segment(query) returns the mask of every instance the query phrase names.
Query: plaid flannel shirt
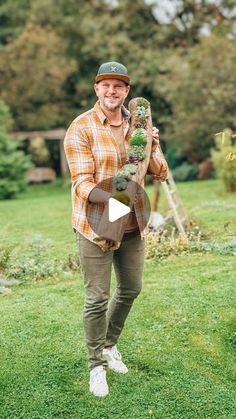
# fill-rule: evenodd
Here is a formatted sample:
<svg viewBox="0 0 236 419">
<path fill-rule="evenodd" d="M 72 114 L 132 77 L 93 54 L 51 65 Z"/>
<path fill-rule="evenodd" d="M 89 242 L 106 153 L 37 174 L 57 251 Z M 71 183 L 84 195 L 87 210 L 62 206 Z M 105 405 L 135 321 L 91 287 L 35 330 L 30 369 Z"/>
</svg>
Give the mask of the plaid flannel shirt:
<svg viewBox="0 0 236 419">
<path fill-rule="evenodd" d="M 98 101 L 95 106 L 90 110 L 80 115 L 72 122 L 67 131 L 64 141 L 64 146 L 68 164 L 71 173 L 72 191 L 72 225 L 74 229 L 78 231 L 85 237 L 91 241 L 97 243 L 102 249 L 106 243 L 106 239 L 99 237 L 90 225 L 89 220 L 92 220 L 92 225 L 99 225 L 105 204 L 101 203 L 90 203 L 88 197 L 93 188 L 101 182 L 116 175 L 125 163 L 110 127 L 109 122 L 106 116 L 103 112 Z M 162 154 L 158 151 L 154 152 L 150 161 L 147 173 L 152 174 L 156 179 L 163 180 L 167 179 L 168 171 L 167 164 Z M 145 221 L 143 201 L 141 198 L 136 200 L 134 208 L 142 239 L 148 232 L 148 228 L 144 226 Z M 123 105 L 122 110 L 124 121 L 123 127 L 126 152 L 128 147 L 131 135 L 129 123 L 130 113 Z M 115 241 L 109 250 L 117 249 L 121 243 Z M 144 187 L 144 180 L 141 186 Z"/>
</svg>

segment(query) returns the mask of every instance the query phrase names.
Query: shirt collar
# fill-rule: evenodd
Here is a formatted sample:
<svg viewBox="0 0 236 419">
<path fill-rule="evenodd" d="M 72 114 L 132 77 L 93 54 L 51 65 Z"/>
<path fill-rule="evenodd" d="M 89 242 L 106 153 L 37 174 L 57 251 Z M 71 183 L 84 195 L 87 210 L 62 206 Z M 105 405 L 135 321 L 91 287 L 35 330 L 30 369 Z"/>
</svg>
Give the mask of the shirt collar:
<svg viewBox="0 0 236 419">
<path fill-rule="evenodd" d="M 102 110 L 100 105 L 99 102 L 100 101 L 97 101 L 94 107 L 96 113 L 98 117 L 102 124 L 107 120 L 107 117 Z M 131 116 L 131 114 L 128 109 L 127 110 L 123 104 L 121 109 L 122 113 L 122 114 L 125 120 L 129 120 Z"/>
</svg>

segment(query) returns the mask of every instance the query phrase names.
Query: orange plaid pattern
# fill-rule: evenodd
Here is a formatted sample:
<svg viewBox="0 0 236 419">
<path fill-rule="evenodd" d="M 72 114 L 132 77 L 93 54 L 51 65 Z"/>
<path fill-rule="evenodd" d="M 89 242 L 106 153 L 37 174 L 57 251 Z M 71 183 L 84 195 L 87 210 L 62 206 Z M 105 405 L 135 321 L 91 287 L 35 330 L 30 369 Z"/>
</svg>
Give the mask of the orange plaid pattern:
<svg viewBox="0 0 236 419">
<path fill-rule="evenodd" d="M 121 152 L 111 130 L 108 119 L 100 107 L 98 101 L 92 109 L 80 115 L 72 122 L 67 131 L 64 141 L 64 146 L 68 164 L 71 173 L 72 191 L 72 224 L 74 229 L 78 231 L 85 237 L 91 241 L 97 243 L 102 249 L 105 244 L 106 240 L 97 236 L 95 232 L 96 228 L 92 229 L 89 220 L 94 227 L 99 224 L 105 205 L 101 203 L 90 203 L 88 197 L 92 189 L 99 183 L 116 175 L 125 163 L 124 157 L 122 158 Z M 155 178 L 163 180 L 167 178 L 168 170 L 166 161 L 161 154 L 157 152 L 150 160 L 148 172 L 152 174 Z M 145 218 L 143 198 L 141 193 L 134 205 L 134 208 L 142 238 L 147 234 L 148 229 L 144 227 Z M 122 110 L 124 117 L 124 122 L 123 127 L 126 151 L 128 147 L 131 134 L 129 124 L 130 113 L 122 106 Z M 117 249 L 121 243 L 114 242 L 111 250 Z M 108 182 L 106 190 L 111 191 L 111 182 Z M 144 183 L 140 186 L 144 187 Z"/>
</svg>

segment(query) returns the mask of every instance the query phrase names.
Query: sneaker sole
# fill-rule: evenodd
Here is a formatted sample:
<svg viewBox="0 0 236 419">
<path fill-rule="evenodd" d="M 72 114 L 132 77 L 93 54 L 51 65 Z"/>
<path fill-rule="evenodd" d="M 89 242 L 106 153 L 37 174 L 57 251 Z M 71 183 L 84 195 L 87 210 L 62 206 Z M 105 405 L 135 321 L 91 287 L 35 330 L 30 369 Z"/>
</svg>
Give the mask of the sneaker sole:
<svg viewBox="0 0 236 419">
<path fill-rule="evenodd" d="M 95 394 L 94 392 L 90 391 L 91 394 L 96 397 L 105 397 L 110 394 L 109 393 L 109 392 L 106 394 L 100 395 L 102 394 Z"/>
<path fill-rule="evenodd" d="M 115 368 L 108 365 L 108 368 L 113 371 L 120 374 L 124 374 L 128 373 L 128 368 L 127 371 L 120 371 L 116 369 Z"/>
</svg>

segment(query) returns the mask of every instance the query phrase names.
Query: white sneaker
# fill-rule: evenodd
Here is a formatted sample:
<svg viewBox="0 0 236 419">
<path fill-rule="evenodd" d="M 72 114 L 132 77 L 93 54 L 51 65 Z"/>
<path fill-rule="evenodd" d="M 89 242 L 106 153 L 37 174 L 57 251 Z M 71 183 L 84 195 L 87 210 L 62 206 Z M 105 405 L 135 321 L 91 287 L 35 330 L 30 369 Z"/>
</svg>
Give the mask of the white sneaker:
<svg viewBox="0 0 236 419">
<path fill-rule="evenodd" d="M 109 394 L 109 390 L 106 379 L 106 372 L 105 368 L 101 365 L 101 366 L 94 367 L 90 372 L 90 376 L 89 387 L 90 391 L 94 396 L 103 397 Z"/>
<path fill-rule="evenodd" d="M 125 374 L 126 373 L 128 372 L 128 368 L 126 366 L 122 361 L 121 355 L 118 351 L 115 345 L 112 347 L 103 349 L 103 355 L 106 360 L 107 360 L 108 364 L 108 368 L 116 372 Z"/>
</svg>

